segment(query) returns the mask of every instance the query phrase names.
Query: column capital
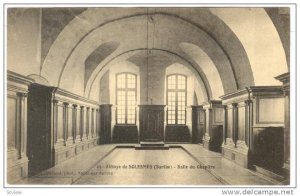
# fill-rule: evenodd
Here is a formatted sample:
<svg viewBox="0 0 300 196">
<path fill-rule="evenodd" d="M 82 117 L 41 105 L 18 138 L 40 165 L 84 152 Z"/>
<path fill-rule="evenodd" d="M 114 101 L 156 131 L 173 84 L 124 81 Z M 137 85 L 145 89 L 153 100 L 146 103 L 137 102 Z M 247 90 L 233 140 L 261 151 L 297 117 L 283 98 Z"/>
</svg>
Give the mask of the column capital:
<svg viewBox="0 0 300 196">
<path fill-rule="evenodd" d="M 28 95 L 28 93 L 26 92 L 17 92 L 16 95 L 21 98 L 22 98 L 22 99 L 27 97 Z"/>
<path fill-rule="evenodd" d="M 72 104 L 74 108 L 77 108 L 78 105 L 76 104 Z"/>
<path fill-rule="evenodd" d="M 254 102 L 251 100 L 246 100 L 243 102 L 247 105 L 251 104 L 252 103 Z"/>
<path fill-rule="evenodd" d="M 290 86 L 289 85 L 287 86 L 283 86 L 283 88 L 282 88 L 284 96 L 289 96 L 290 94 Z"/>
<path fill-rule="evenodd" d="M 69 104 L 70 103 L 64 102 L 63 101 L 63 105 L 68 106 Z"/>
<path fill-rule="evenodd" d="M 233 108 L 234 107 L 237 107 L 238 103 L 232 103 Z"/>
</svg>

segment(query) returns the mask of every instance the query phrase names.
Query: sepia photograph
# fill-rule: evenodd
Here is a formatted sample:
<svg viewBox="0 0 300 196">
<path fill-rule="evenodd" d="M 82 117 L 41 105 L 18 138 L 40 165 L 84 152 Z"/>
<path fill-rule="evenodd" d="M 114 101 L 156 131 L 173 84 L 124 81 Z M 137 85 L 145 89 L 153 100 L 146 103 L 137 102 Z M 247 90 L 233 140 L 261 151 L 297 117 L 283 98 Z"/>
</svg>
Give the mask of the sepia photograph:
<svg viewBox="0 0 300 196">
<path fill-rule="evenodd" d="M 295 73 L 295 57 L 291 58 L 291 53 L 295 53 L 291 46 L 291 40 L 296 30 L 291 28 L 295 10 L 293 5 L 233 6 L 181 6 L 139 5 L 135 6 L 67 5 L 31 5 L 5 4 L 4 9 L 5 75 L 4 79 L 5 117 L 3 134 L 4 144 L 4 168 L 3 179 L 5 187 L 89 187 L 123 186 L 128 187 L 166 187 L 228 187 L 235 186 L 286 187 L 295 186 L 295 175 L 296 157 L 291 155 L 291 149 L 295 147 L 295 129 L 291 129 L 291 105 L 290 96 L 290 75 Z"/>
</svg>

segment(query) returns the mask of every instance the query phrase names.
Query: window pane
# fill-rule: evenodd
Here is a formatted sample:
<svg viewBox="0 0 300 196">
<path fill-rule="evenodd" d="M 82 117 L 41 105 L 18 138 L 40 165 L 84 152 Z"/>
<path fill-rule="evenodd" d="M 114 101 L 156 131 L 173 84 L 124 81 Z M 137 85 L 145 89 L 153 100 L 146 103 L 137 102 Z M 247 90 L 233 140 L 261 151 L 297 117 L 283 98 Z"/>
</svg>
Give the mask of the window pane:
<svg viewBox="0 0 300 196">
<path fill-rule="evenodd" d="M 168 89 L 175 89 L 176 87 L 176 76 L 174 75 L 170 76 L 168 78 Z"/>
<path fill-rule="evenodd" d="M 168 81 L 167 90 L 167 106 L 168 104 L 167 123 L 169 124 L 185 124 L 185 118 L 186 110 L 185 112 L 186 106 L 186 77 L 181 75 L 172 75 L 167 77 L 167 83 Z"/>
<path fill-rule="evenodd" d="M 135 124 L 136 114 L 136 75 L 127 73 L 123 73 L 125 74 L 121 74 L 117 75 L 117 123 L 122 124 L 126 124 L 124 123 L 131 124 Z"/>
<path fill-rule="evenodd" d="M 117 76 L 117 88 L 125 88 L 125 74 L 120 74 L 118 75 Z"/>
<path fill-rule="evenodd" d="M 178 75 L 177 81 L 178 79 L 177 84 L 178 84 L 177 88 L 180 89 L 185 89 L 186 85 L 186 77 Z"/>
<path fill-rule="evenodd" d="M 131 74 L 128 74 L 127 77 L 127 88 L 135 88 L 136 84 L 136 76 Z"/>
<path fill-rule="evenodd" d="M 125 106 L 119 106 L 117 109 L 117 123 L 122 123 L 120 124 L 125 123 Z"/>
<path fill-rule="evenodd" d="M 185 121 L 183 120 L 178 120 L 178 124 L 185 124 Z"/>
</svg>

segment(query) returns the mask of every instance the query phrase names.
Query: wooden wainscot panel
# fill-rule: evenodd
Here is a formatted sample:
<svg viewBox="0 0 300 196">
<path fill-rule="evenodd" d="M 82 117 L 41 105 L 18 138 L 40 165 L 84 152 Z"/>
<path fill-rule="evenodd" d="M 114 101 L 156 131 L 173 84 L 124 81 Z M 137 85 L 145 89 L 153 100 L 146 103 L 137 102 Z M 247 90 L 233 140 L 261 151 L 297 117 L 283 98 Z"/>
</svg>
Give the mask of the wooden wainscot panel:
<svg viewBox="0 0 300 196">
<path fill-rule="evenodd" d="M 251 151 L 251 156 L 252 165 L 258 166 L 276 173 L 280 173 L 284 160 L 284 111 L 284 98 L 282 88 L 282 86 L 264 86 L 262 87 L 250 87 L 250 96 L 253 101 L 253 122 L 252 137 L 250 141 L 252 146 Z"/>
<path fill-rule="evenodd" d="M 53 109 L 52 94 L 55 90 L 55 87 L 50 87 L 44 88 L 44 86 L 36 84 L 32 84 L 29 88 L 28 101 L 28 144 L 29 166 L 29 175 L 34 175 L 39 172 L 52 166 L 53 166 L 54 162 L 53 150 L 54 146 L 53 136 L 55 128 L 52 123 L 53 119 L 52 118 Z M 59 110 L 59 106 L 56 109 L 57 113 Z M 56 136 L 59 138 L 59 132 Z M 59 121 L 61 119 L 55 119 Z"/>
<path fill-rule="evenodd" d="M 284 98 L 282 97 L 257 97 L 256 100 L 256 124 L 283 124 L 284 120 Z"/>
<path fill-rule="evenodd" d="M 276 77 L 274 78 L 282 82 L 282 90 L 283 90 L 285 106 L 284 111 L 284 161 L 283 172 L 287 180 L 287 184 L 289 184 L 290 174 L 290 74 L 291 73 L 287 72 Z"/>
<path fill-rule="evenodd" d="M 221 101 L 217 100 L 211 100 L 208 102 L 203 104 L 203 108 L 205 111 L 206 116 L 205 119 L 206 119 L 205 126 L 205 132 L 203 140 L 203 144 L 205 148 L 218 152 L 221 152 L 221 146 L 223 142 L 223 120 L 224 116 L 223 109 L 224 108 Z"/>
<path fill-rule="evenodd" d="M 64 133 L 65 137 L 65 144 L 61 149 L 61 147 L 57 149 L 57 157 L 59 157 L 61 161 L 65 160 L 74 156 L 78 154 L 95 146 L 95 144 L 98 139 L 97 137 L 93 137 L 91 132 L 94 125 L 92 119 L 92 110 L 99 109 L 99 104 L 96 102 L 70 92 L 66 91 L 62 89 L 58 88 L 54 95 L 54 99 L 65 103 L 69 103 L 65 110 L 68 114 L 65 122 L 67 126 Z M 75 119 L 75 115 L 71 115 L 74 113 L 74 105 L 76 105 L 77 114 L 76 122 Z M 76 126 L 76 137 L 74 134 L 75 128 Z M 72 125 L 75 123 L 78 125 Z M 58 158 L 58 163 L 60 162 Z"/>
<path fill-rule="evenodd" d="M 246 128 L 248 126 L 249 120 L 247 119 L 249 115 L 246 113 L 248 112 L 247 105 L 249 98 L 249 93 L 248 89 L 244 89 L 221 96 L 222 102 L 224 106 L 224 116 L 227 118 L 224 118 L 224 124 L 223 137 L 225 138 L 222 147 L 222 155 L 226 158 L 246 168 L 248 167 L 248 151 L 247 140 L 246 142 L 248 132 Z"/>
<path fill-rule="evenodd" d="M 197 144 L 198 143 L 202 143 L 202 141 L 204 134 L 204 130 L 205 114 L 205 110 L 204 110 L 202 105 L 199 105 L 195 106 L 191 106 L 192 108 L 192 142 Z"/>
<path fill-rule="evenodd" d="M 223 156 L 245 167 L 252 168 L 255 164 L 271 170 L 281 164 L 281 159 L 282 155 L 277 146 L 281 146 L 281 134 L 283 127 L 284 111 L 283 106 L 282 91 L 280 86 L 254 86 L 228 94 L 221 97 L 223 105 L 226 105 L 227 119 L 225 126 L 227 128 L 224 132 L 226 140 L 223 144 L 222 148 Z M 229 145 L 227 140 L 231 137 L 228 133 L 233 134 L 232 138 L 234 145 Z M 266 168 L 266 164 L 263 163 L 268 163 L 270 167 Z M 277 162 L 272 166 L 271 162 Z M 272 154 L 273 158 L 267 156 Z M 231 133 L 229 127 L 233 132 Z M 274 154 L 275 151 L 279 153 Z M 268 135 L 269 139 L 265 136 Z M 276 156 L 276 161 L 274 158 Z M 232 111 L 229 113 L 232 108 Z"/>
<path fill-rule="evenodd" d="M 103 144 L 107 144 L 111 143 L 112 138 L 111 137 L 111 133 L 112 109 L 112 104 L 103 104 L 101 105 L 100 106 L 100 143 Z"/>
<path fill-rule="evenodd" d="M 27 131 L 27 100 L 28 86 L 35 81 L 31 79 L 10 71 L 8 71 L 7 74 L 7 129 L 6 133 L 7 137 L 7 149 L 6 153 L 7 161 L 7 183 L 11 184 L 15 184 L 19 180 L 27 176 L 28 174 L 28 168 L 27 145 L 27 138 L 28 134 Z"/>
<path fill-rule="evenodd" d="M 99 108 L 99 105 L 95 102 L 56 87 L 46 86 L 38 84 L 31 84 L 29 88 L 29 96 L 28 103 L 29 107 L 28 114 L 28 132 L 30 136 L 28 139 L 28 144 L 30 147 L 28 151 L 29 156 L 29 172 L 31 176 L 41 171 L 51 167 L 68 159 L 75 156 L 83 150 L 88 149 L 84 147 L 86 143 L 84 139 L 85 127 L 86 120 L 82 114 L 82 109 L 88 107 Z M 87 146 L 91 146 L 88 143 Z"/>
<path fill-rule="evenodd" d="M 115 125 L 113 129 L 112 140 L 113 143 L 138 143 L 139 140 L 138 135 L 138 130 L 137 125 Z"/>
</svg>

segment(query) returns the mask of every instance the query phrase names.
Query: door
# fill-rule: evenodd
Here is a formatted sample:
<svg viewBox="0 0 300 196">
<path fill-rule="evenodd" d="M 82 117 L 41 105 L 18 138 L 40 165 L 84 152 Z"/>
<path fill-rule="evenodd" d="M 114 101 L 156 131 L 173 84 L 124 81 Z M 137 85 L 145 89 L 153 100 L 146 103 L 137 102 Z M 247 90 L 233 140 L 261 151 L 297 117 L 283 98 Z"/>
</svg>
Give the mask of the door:
<svg viewBox="0 0 300 196">
<path fill-rule="evenodd" d="M 162 105 L 141 105 L 140 108 L 140 141 L 164 141 L 164 106 Z"/>
</svg>

